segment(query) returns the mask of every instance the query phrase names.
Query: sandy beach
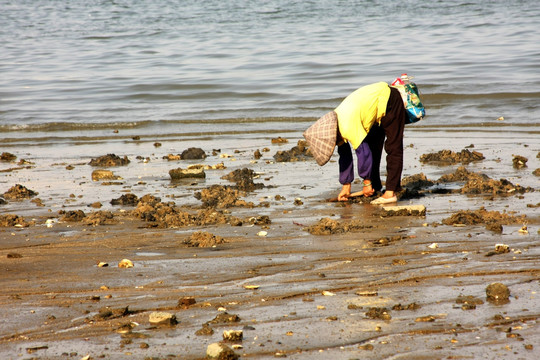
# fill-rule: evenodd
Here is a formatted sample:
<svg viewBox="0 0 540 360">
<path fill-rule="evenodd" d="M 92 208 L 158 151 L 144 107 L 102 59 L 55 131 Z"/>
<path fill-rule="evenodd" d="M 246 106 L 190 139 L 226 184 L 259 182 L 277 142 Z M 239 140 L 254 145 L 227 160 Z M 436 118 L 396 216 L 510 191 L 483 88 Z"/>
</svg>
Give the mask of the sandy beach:
<svg viewBox="0 0 540 360">
<path fill-rule="evenodd" d="M 404 174 L 405 191 L 397 205 L 426 207 L 425 214 L 395 214 L 359 199 L 345 203 L 327 202 L 338 193 L 336 156 L 326 168 L 317 167 L 306 148 L 293 150 L 299 139 L 253 140 L 235 144 L 232 138 L 217 149 L 212 141 L 163 145 L 145 137 L 125 140 L 125 146 L 66 152 L 63 162 L 33 150 L 14 152 L 16 159 L 2 161 L 4 204 L 0 205 L 2 220 L 0 258 L 2 273 L 0 301 L 0 355 L 5 359 L 205 359 L 208 345 L 221 342 L 234 352 L 222 358 L 359 359 L 535 359 L 540 357 L 540 310 L 539 213 L 538 176 L 532 173 L 539 165 L 537 144 L 520 144 L 520 148 L 499 147 L 487 137 L 468 148 L 471 138 L 460 139 L 446 148 L 427 138 L 407 147 Z M 485 158 L 443 163 L 425 162 L 423 155 L 450 148 L 454 154 L 479 153 Z M 171 181 L 169 170 L 202 164 L 205 177 Z M 119 166 L 92 166 L 89 162 L 111 152 L 130 161 Z M 193 147 L 203 149 L 204 157 L 192 160 L 181 159 L 183 150 Z M 498 299 L 489 298 L 487 288 L 495 282 L 509 291 Z M 225 341 L 223 332 L 231 330 L 241 331 L 241 338 Z M 151 320 L 158 312 L 170 315 L 165 325 Z M 92 178 L 95 170 L 109 170 L 108 178 Z M 527 168 L 516 165 L 518 154 L 528 159 Z M 118 267 L 124 258 L 130 260 L 134 267 Z M 12 189 L 17 184 L 38 194 Z M 289 159 L 277 161 L 278 152 Z M 112 205 L 114 198 L 124 204 Z"/>
</svg>

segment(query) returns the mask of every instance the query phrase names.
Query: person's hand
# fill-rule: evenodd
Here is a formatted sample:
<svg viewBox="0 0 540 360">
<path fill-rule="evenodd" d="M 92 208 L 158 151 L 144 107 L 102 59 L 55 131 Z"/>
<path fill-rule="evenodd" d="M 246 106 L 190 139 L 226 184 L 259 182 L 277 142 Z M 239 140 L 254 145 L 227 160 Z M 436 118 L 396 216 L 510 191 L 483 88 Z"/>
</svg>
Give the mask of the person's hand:
<svg viewBox="0 0 540 360">
<path fill-rule="evenodd" d="M 351 185 L 349 182 L 348 184 L 344 184 L 341 191 L 338 196 L 338 201 L 347 201 L 351 193 Z"/>
</svg>

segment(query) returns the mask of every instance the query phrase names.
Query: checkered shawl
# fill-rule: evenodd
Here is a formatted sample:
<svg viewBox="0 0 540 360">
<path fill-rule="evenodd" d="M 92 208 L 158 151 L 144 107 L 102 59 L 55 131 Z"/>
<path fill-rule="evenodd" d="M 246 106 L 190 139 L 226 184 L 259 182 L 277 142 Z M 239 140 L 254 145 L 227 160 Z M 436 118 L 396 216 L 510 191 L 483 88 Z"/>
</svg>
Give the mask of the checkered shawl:
<svg viewBox="0 0 540 360">
<path fill-rule="evenodd" d="M 323 166 L 329 161 L 334 151 L 336 145 L 337 129 L 338 124 L 337 115 L 333 110 L 323 116 L 319 119 L 303 133 L 303 134 L 318 165 Z"/>
</svg>

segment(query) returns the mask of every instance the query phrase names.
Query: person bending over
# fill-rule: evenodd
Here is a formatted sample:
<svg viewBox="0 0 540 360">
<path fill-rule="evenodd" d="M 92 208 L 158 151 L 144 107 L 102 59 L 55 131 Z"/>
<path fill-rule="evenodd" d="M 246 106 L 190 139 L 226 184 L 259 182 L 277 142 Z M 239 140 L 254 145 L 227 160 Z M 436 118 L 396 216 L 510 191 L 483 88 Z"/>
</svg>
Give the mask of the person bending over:
<svg viewBox="0 0 540 360">
<path fill-rule="evenodd" d="M 364 185 L 372 184 L 370 190 L 368 185 L 363 191 L 365 196 L 371 196 L 374 192 L 383 190 L 379 170 L 383 147 L 387 154 L 386 160 L 387 170 L 386 189 L 382 196 L 372 201 L 371 204 L 384 204 L 397 202 L 396 192 L 401 191 L 401 177 L 403 165 L 403 136 L 406 119 L 405 106 L 399 91 L 384 82 L 378 82 L 357 89 L 345 98 L 335 110 L 327 113 L 306 130 L 303 134 L 317 163 L 322 166 L 328 162 L 337 144 L 340 157 L 340 180 L 342 187 L 338 199 L 345 202 L 351 193 L 351 184 L 354 175 L 350 146 L 354 149 L 357 154 L 359 167 L 359 175 L 364 178 Z M 369 170 L 369 160 L 371 160 L 371 169 Z"/>
</svg>

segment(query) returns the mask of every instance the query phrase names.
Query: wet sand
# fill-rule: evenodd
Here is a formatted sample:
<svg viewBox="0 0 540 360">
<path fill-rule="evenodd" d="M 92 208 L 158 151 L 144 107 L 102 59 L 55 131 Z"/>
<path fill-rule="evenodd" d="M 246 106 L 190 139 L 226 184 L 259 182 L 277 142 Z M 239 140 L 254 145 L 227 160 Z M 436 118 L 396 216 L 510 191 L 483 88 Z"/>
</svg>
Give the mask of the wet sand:
<svg viewBox="0 0 540 360">
<path fill-rule="evenodd" d="M 2 193 L 18 183 L 39 193 L 31 199 L 14 200 L 0 206 L 0 215 L 15 214 L 25 219 L 29 227 L 0 227 L 0 266 L 2 270 L 0 302 L 0 355 L 6 359 L 81 359 L 88 355 L 93 359 L 203 359 L 209 344 L 223 341 L 223 330 L 243 330 L 243 341 L 225 343 L 243 358 L 270 359 L 284 357 L 292 359 L 536 359 L 540 357 L 540 268 L 538 192 L 497 195 L 423 191 L 422 196 L 399 201 L 399 205 L 426 205 L 426 216 L 381 216 L 380 208 L 360 202 L 331 203 L 324 200 L 338 193 L 336 162 L 319 169 L 313 161 L 277 163 L 272 157 L 278 150 L 289 150 L 297 141 L 281 144 L 262 142 L 227 143 L 215 152 L 210 141 L 195 144 L 206 151 L 206 159 L 170 161 L 162 158 L 176 148 L 177 154 L 194 144 L 164 144 L 163 149 L 144 139 L 138 143 L 126 141 L 124 151 L 103 147 L 85 155 L 67 153 L 64 160 L 38 155 L 34 148 L 15 155 L 29 159 L 30 166 L 2 163 L 5 174 Z M 214 210 L 218 214 L 243 220 L 233 226 L 228 219 L 222 224 L 163 227 L 134 215 L 135 206 L 112 206 L 109 201 L 129 193 L 157 196 L 191 214 L 201 211 L 201 202 L 193 195 L 212 185 L 235 185 L 221 176 L 242 168 L 252 168 L 259 175 L 253 180 L 266 186 L 240 195 L 240 199 L 254 206 L 234 206 Z M 539 179 L 531 173 L 538 167 L 535 144 L 521 144 L 519 148 L 500 149 L 498 141 L 476 140 L 474 149 L 484 154 L 485 160 L 465 165 L 467 169 L 536 189 Z M 422 172 L 433 181 L 463 164 L 444 165 L 421 164 L 420 155 L 449 148 L 460 152 L 472 140 L 459 138 L 451 147 L 420 139 L 406 149 L 405 177 Z M 461 210 L 481 209 L 527 217 L 523 223 L 504 224 L 500 233 L 486 228 L 485 223 L 444 225 L 442 221 Z M 111 152 L 130 158 L 130 165 L 107 168 L 122 179 L 92 181 L 90 159 Z M 205 179 L 170 180 L 168 170 L 197 163 L 208 165 L 223 163 L 227 169 L 207 170 Z M 98 211 L 112 211 L 115 223 L 96 226 L 79 221 L 62 221 L 62 213 L 81 209 L 88 215 Z M 342 224 L 357 223 L 354 230 L 315 236 L 307 230 L 325 217 Z M 503 283 L 511 292 L 507 302 L 488 301 L 485 288 L 492 283 Z M 206 231 L 224 240 L 211 247 L 194 247 L 190 240 L 197 231 Z M 158 327 L 148 320 L 153 311 L 174 314 L 179 324 Z M 515 169 L 512 165 L 513 152 L 529 158 L 528 169 Z M 238 315 L 237 322 L 223 323 L 212 321 L 221 314 Z M 439 189 L 460 189 L 462 182 L 435 185 Z M 117 267 L 122 259 L 132 260 L 134 268 Z M 496 243 L 508 245 L 508 252 L 494 252 Z M 249 220 L 266 215 L 270 223 Z M 213 334 L 195 334 L 210 327 Z M 255 159 L 253 155 L 259 148 L 263 157 Z M 520 231 L 526 222 L 528 232 Z"/>
</svg>

